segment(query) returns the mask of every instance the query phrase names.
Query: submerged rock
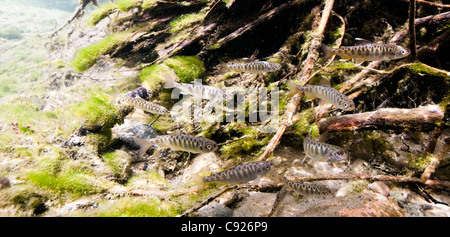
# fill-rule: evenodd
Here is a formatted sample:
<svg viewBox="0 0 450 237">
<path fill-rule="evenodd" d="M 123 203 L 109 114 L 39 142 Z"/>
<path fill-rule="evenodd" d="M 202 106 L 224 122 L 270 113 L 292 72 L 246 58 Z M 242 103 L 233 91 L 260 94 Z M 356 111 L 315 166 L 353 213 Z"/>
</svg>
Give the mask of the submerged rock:
<svg viewBox="0 0 450 237">
<path fill-rule="evenodd" d="M 226 206 L 220 203 L 214 202 L 208 205 L 201 208 L 197 211 L 198 216 L 203 217 L 229 217 L 233 216 L 233 210 Z"/>
<path fill-rule="evenodd" d="M 154 129 L 149 125 L 147 124 L 140 123 L 136 123 L 132 121 L 127 121 L 122 125 L 117 127 L 117 131 L 119 139 L 120 140 L 128 145 L 134 149 L 139 149 L 139 145 L 133 140 L 137 137 L 146 139 L 150 139 L 156 137 Z"/>
</svg>

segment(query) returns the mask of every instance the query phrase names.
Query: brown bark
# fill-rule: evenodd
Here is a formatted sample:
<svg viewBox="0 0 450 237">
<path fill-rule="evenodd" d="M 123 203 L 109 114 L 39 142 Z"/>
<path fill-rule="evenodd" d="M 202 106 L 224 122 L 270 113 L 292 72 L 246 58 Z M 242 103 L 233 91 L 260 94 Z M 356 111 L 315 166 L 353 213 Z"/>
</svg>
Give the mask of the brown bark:
<svg viewBox="0 0 450 237">
<path fill-rule="evenodd" d="M 414 60 L 415 59 L 417 55 L 416 46 L 416 33 L 415 26 L 416 6 L 416 0 L 410 0 L 409 5 L 409 27 L 410 45 L 409 47 L 411 52 L 411 56 Z"/>
<path fill-rule="evenodd" d="M 409 109 L 388 108 L 384 108 L 371 112 L 367 112 L 363 113 L 346 115 L 335 117 L 324 118 L 319 121 L 319 127 L 320 133 L 327 131 L 345 131 L 367 129 L 398 129 L 403 130 L 405 129 L 419 131 L 428 131 L 432 130 L 436 127 L 436 123 L 443 120 L 444 116 L 444 113 L 440 107 L 436 105 L 429 105 L 427 106 L 421 106 L 417 108 Z"/>
<path fill-rule="evenodd" d="M 295 181 L 298 182 L 305 182 L 325 180 L 367 180 L 372 182 L 377 181 L 390 181 L 400 183 L 413 183 L 425 185 L 429 187 L 438 188 L 443 188 L 450 189 L 450 182 L 446 181 L 431 180 L 425 181 L 419 178 L 408 177 L 402 176 L 391 176 L 379 175 L 357 174 L 342 174 L 340 175 L 332 175 L 312 176 L 296 178 Z"/>
</svg>

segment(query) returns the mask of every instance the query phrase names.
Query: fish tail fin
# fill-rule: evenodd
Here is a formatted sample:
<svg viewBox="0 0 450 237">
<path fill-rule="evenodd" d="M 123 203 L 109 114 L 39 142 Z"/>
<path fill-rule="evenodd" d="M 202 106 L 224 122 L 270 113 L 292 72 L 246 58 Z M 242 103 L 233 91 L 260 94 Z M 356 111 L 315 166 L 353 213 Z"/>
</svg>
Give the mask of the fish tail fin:
<svg viewBox="0 0 450 237">
<path fill-rule="evenodd" d="M 116 86 L 113 86 L 114 90 L 113 94 L 111 96 L 114 98 L 112 99 L 120 98 L 122 95 Z"/>
<path fill-rule="evenodd" d="M 289 89 L 289 93 L 288 96 L 291 97 L 296 94 L 300 92 L 300 89 L 299 91 L 298 85 L 295 84 L 292 80 L 288 80 L 286 83 L 286 85 L 287 85 Z"/>
<path fill-rule="evenodd" d="M 139 153 L 139 157 L 143 157 L 144 155 L 152 144 L 148 139 L 140 138 L 141 137 L 136 137 L 135 136 L 134 141 L 140 148 L 139 149 L 138 155 Z"/>
<path fill-rule="evenodd" d="M 172 71 L 168 72 L 163 73 L 166 80 L 166 83 L 164 84 L 164 88 L 172 88 L 177 87 L 177 82 L 174 80 L 179 77 Z"/>
<path fill-rule="evenodd" d="M 322 59 L 322 63 L 324 63 L 328 61 L 334 54 L 333 55 L 332 49 L 331 47 L 327 45 L 322 43 L 321 46 L 321 48 L 324 54 Z"/>
<path fill-rule="evenodd" d="M 216 67 L 217 71 L 221 74 L 225 73 L 228 70 L 227 63 L 219 59 L 219 63 Z"/>
<path fill-rule="evenodd" d="M 195 174 L 192 174 L 190 181 L 192 181 L 196 183 L 197 187 L 197 194 L 200 196 L 203 191 L 205 187 L 205 183 L 202 176 L 201 176 L 197 173 L 193 173 Z"/>
</svg>

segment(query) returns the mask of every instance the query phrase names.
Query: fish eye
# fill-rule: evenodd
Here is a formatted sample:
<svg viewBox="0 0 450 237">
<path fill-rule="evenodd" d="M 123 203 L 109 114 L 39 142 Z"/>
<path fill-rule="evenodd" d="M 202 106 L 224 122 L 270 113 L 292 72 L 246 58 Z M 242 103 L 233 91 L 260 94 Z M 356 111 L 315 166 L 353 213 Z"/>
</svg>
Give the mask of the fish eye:
<svg viewBox="0 0 450 237">
<path fill-rule="evenodd" d="M 207 145 L 207 149 L 210 150 L 212 149 L 212 145 Z"/>
<path fill-rule="evenodd" d="M 403 55 L 407 52 L 404 50 L 399 51 L 402 53 L 400 54 L 404 54 Z"/>
<path fill-rule="evenodd" d="M 337 155 L 341 156 L 345 153 L 343 151 L 339 151 L 338 150 Z"/>
</svg>

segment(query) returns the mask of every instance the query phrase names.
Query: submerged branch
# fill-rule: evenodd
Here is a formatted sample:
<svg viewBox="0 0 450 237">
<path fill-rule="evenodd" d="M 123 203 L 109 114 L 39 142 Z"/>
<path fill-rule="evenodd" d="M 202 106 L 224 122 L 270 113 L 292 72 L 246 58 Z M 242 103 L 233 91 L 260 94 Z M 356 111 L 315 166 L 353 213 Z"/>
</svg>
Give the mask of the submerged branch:
<svg viewBox="0 0 450 237">
<path fill-rule="evenodd" d="M 415 26 L 416 6 L 416 0 L 410 0 L 409 5 L 409 25 L 408 30 L 409 28 L 410 43 L 409 41 L 410 45 L 409 48 L 411 52 L 411 56 L 414 60 L 415 59 L 417 55 L 416 46 L 416 33 Z"/>
<path fill-rule="evenodd" d="M 98 6 L 98 4 L 96 0 L 83 0 L 80 4 L 75 10 L 71 17 L 62 25 L 58 28 L 51 32 L 50 31 L 49 38 L 51 38 L 55 36 L 55 35 L 74 20 L 81 16 L 81 14 L 89 3 L 91 3 L 97 6 Z"/>
<path fill-rule="evenodd" d="M 387 108 L 380 109 L 375 111 L 356 114 L 345 115 L 337 117 L 332 117 L 321 119 L 319 122 L 319 127 L 320 133 L 327 131 L 347 131 L 365 129 L 409 129 L 419 131 L 428 131 L 433 129 L 437 126 L 436 123 L 442 121 L 444 117 L 444 113 L 438 105 L 429 105 L 425 106 L 421 106 L 417 108 L 409 109 Z"/>
<path fill-rule="evenodd" d="M 215 49 L 240 36 L 249 30 L 263 22 L 270 19 L 284 10 L 289 8 L 300 2 L 301 1 L 293 1 L 291 2 L 285 3 L 281 5 L 262 15 L 257 19 L 240 28 L 224 37 L 220 39 L 215 43 L 212 45 L 207 46 L 206 49 Z"/>
<path fill-rule="evenodd" d="M 438 166 L 441 162 L 446 156 L 447 155 L 450 148 L 450 138 L 448 137 L 444 138 L 444 136 L 441 136 L 443 141 L 441 142 L 441 146 L 437 147 L 436 150 L 435 154 L 432 155 L 430 164 L 429 165 L 425 170 L 422 175 L 421 178 L 425 183 L 429 183 L 431 175 L 433 174 Z"/>
<path fill-rule="evenodd" d="M 393 176 L 379 175 L 357 174 L 341 174 L 339 175 L 330 175 L 312 176 L 296 178 L 295 181 L 298 182 L 307 182 L 311 181 L 330 180 L 365 180 L 373 182 L 376 181 L 390 181 L 402 183 L 413 183 L 425 185 L 429 187 L 439 188 L 443 188 L 450 189 L 450 182 L 448 181 L 429 180 L 426 182 L 419 178 L 408 177 L 402 176 Z"/>
</svg>

